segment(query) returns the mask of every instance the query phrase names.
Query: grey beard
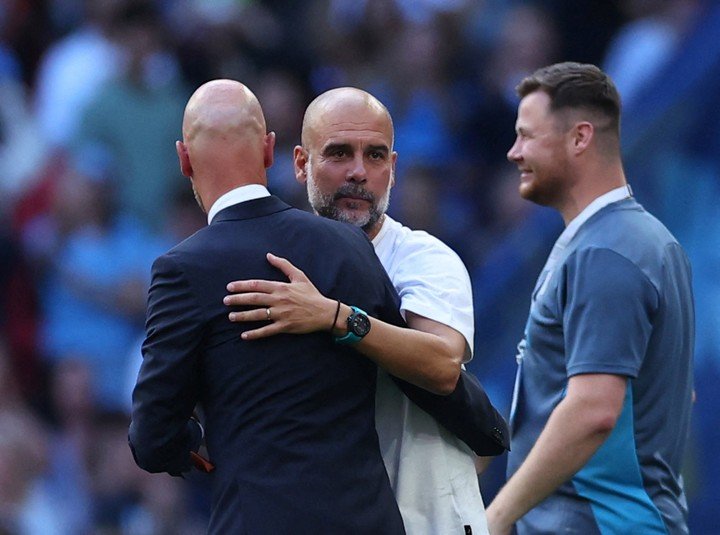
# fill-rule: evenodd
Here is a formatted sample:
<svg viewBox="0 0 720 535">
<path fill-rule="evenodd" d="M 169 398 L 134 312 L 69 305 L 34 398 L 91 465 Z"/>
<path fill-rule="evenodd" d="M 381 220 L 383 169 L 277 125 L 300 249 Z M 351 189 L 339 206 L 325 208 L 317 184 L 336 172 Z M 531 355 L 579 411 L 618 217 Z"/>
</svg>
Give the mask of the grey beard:
<svg viewBox="0 0 720 535">
<path fill-rule="evenodd" d="M 317 188 L 310 165 L 308 169 L 307 189 L 308 199 L 311 206 L 318 215 L 338 221 L 345 222 L 361 228 L 366 232 L 372 229 L 385 213 L 389 204 L 390 188 L 379 200 L 362 186 L 355 183 L 348 183 L 343 185 L 333 194 L 324 194 Z M 369 202 L 370 206 L 367 213 L 358 216 L 339 207 L 335 202 L 346 196 L 356 197 Z"/>
</svg>

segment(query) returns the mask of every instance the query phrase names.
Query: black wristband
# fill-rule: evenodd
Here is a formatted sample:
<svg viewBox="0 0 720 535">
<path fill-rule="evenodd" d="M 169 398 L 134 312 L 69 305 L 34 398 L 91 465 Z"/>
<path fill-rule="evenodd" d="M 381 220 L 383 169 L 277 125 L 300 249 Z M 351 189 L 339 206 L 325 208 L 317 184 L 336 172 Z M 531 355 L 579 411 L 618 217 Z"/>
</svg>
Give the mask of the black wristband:
<svg viewBox="0 0 720 535">
<path fill-rule="evenodd" d="M 332 332 L 338 319 L 340 310 L 341 304 L 340 300 L 337 300 L 337 306 L 334 318 L 331 326 L 329 330 L 331 332 Z"/>
</svg>

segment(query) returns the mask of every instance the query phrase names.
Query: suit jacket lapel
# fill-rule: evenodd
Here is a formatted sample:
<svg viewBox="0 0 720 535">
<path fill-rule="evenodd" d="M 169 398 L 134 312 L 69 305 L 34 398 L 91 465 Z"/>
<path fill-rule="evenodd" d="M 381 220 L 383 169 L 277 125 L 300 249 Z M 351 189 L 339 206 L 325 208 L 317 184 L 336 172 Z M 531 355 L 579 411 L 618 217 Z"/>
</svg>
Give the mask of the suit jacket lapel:
<svg viewBox="0 0 720 535">
<path fill-rule="evenodd" d="M 228 207 L 220 211 L 213 219 L 212 224 L 224 221 L 251 219 L 290 209 L 291 207 L 277 197 L 271 196 L 255 199 L 239 203 Z"/>
</svg>

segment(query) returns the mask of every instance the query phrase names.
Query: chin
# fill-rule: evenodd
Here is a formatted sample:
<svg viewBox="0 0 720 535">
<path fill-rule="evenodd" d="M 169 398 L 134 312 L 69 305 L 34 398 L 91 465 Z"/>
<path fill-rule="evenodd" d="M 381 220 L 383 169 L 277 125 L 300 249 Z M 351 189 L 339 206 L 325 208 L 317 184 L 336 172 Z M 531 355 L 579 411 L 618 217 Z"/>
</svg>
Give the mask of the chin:
<svg viewBox="0 0 720 535">
<path fill-rule="evenodd" d="M 364 214 L 352 211 L 340 210 L 338 220 L 354 225 L 358 227 L 362 227 L 366 225 L 370 218 L 369 214 L 366 213 Z"/>
<path fill-rule="evenodd" d="M 522 183 L 518 190 L 520 195 L 523 199 L 542 206 L 551 206 L 550 198 L 551 196 L 546 194 L 542 189 L 536 187 L 531 183 Z"/>
<path fill-rule="evenodd" d="M 531 183 L 523 182 L 518 186 L 518 190 L 520 197 L 526 200 L 534 201 L 534 189 Z"/>
</svg>

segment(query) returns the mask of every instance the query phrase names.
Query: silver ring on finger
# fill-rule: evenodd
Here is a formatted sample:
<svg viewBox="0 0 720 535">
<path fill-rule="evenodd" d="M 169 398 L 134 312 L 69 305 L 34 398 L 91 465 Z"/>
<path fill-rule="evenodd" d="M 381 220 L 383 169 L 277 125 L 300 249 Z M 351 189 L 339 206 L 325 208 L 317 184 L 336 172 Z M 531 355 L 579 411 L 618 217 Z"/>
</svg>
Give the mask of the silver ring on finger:
<svg viewBox="0 0 720 535">
<path fill-rule="evenodd" d="M 271 321 L 271 310 L 269 307 L 265 309 L 266 315 L 266 317 L 267 321 Z"/>
</svg>

